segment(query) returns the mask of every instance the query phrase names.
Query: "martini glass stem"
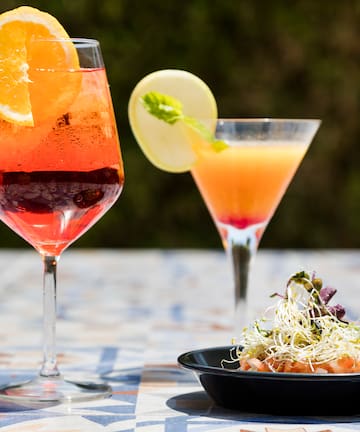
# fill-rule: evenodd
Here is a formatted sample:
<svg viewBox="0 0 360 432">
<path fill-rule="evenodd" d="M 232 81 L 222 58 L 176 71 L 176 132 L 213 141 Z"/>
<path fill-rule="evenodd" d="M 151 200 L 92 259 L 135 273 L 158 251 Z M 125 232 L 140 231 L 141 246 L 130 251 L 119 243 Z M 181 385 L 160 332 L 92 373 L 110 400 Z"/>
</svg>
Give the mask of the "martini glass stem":
<svg viewBox="0 0 360 432">
<path fill-rule="evenodd" d="M 43 363 L 40 372 L 40 376 L 45 377 L 55 377 L 60 375 L 57 365 L 56 350 L 56 289 L 57 281 L 56 277 L 57 271 L 58 256 L 46 256 L 42 256 L 44 269 L 43 274 L 43 354 Z"/>
<path fill-rule="evenodd" d="M 252 253 L 247 245 L 231 244 L 231 251 L 233 264 L 234 276 L 235 293 L 236 305 L 240 302 L 245 302 L 247 298 L 248 284 L 250 268 L 251 261 L 252 257 Z"/>
<path fill-rule="evenodd" d="M 234 330 L 237 336 L 239 336 L 244 326 L 249 323 L 248 296 L 248 290 L 250 281 L 251 267 L 258 249 L 260 238 L 265 228 L 265 224 L 257 224 L 244 229 L 240 229 L 232 227 L 227 227 L 226 248 L 233 271 L 235 294 L 235 315 Z"/>
</svg>

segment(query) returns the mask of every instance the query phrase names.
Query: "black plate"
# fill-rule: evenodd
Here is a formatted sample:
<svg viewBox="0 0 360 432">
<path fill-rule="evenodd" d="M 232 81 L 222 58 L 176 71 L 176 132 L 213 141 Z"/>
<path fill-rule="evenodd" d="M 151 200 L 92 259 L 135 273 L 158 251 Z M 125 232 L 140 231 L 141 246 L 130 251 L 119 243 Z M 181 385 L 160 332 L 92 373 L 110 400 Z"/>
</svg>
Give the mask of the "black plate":
<svg viewBox="0 0 360 432">
<path fill-rule="evenodd" d="M 202 385 L 211 398 L 219 405 L 226 408 L 249 412 L 290 415 L 354 415 L 360 413 L 360 374 L 355 373 L 343 374 L 313 374 L 291 373 L 260 372 L 225 369 L 221 367 L 221 360 L 230 358 L 230 351 L 234 346 L 224 346 L 197 350 L 185 353 L 178 357 L 178 362 L 182 367 L 195 371 Z"/>
</svg>

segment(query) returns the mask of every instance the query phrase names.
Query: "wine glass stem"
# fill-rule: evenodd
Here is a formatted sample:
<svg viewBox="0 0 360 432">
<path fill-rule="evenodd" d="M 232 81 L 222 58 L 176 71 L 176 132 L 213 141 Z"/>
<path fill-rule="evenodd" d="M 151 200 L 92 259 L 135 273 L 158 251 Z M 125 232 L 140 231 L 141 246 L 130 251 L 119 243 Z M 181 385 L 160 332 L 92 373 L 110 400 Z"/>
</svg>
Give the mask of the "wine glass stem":
<svg viewBox="0 0 360 432">
<path fill-rule="evenodd" d="M 47 377 L 53 377 L 61 375 L 57 366 L 56 349 L 56 285 L 57 281 L 56 279 L 57 265 L 59 258 L 58 256 L 45 256 L 42 257 L 44 267 L 43 276 L 43 351 L 44 355 L 43 362 L 40 372 L 40 376 Z"/>
</svg>

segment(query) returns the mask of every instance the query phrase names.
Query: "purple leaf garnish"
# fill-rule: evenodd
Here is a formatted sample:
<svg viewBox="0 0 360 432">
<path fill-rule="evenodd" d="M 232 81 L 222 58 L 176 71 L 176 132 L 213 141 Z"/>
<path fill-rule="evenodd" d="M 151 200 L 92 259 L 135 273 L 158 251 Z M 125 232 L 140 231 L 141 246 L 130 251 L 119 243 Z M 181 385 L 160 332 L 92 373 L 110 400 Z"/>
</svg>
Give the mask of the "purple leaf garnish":
<svg viewBox="0 0 360 432">
<path fill-rule="evenodd" d="M 329 287 L 325 287 L 320 290 L 320 297 L 322 301 L 326 304 L 330 301 L 330 299 L 334 296 L 337 291 L 335 288 Z"/>
<path fill-rule="evenodd" d="M 335 304 L 337 305 L 327 307 L 330 313 L 336 316 L 337 319 L 341 320 L 345 315 L 345 309 L 342 305 L 338 304 Z"/>
</svg>

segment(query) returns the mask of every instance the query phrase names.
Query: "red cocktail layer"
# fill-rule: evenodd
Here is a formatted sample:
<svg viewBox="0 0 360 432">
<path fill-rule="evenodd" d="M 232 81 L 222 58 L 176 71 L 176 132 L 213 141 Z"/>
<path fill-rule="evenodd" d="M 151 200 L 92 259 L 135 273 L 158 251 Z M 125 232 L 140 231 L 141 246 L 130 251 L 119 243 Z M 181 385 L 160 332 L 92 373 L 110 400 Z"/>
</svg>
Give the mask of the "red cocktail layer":
<svg viewBox="0 0 360 432">
<path fill-rule="evenodd" d="M 50 172 L 44 171 L 25 173 L 27 172 L 8 172 L 0 175 L 0 205 L 1 217 L 7 224 L 11 228 L 31 244 L 40 252 L 49 255 L 59 255 L 62 251 L 66 247 L 83 233 L 98 220 L 101 215 L 115 202 L 121 192 L 123 179 L 115 168 L 104 168 L 88 172 L 74 172 L 66 171 Z"/>
</svg>

